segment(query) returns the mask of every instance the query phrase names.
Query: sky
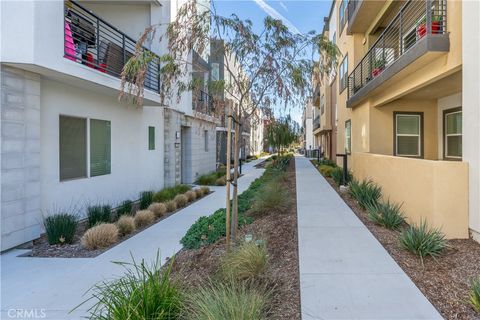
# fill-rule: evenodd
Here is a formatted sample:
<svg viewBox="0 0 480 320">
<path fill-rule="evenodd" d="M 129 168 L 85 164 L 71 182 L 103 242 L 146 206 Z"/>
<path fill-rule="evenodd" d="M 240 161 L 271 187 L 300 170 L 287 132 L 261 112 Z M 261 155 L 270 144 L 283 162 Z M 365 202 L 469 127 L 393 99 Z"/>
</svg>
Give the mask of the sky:
<svg viewBox="0 0 480 320">
<path fill-rule="evenodd" d="M 307 33 L 312 30 L 321 33 L 323 26 L 323 18 L 328 15 L 331 4 L 331 0 L 312 0 L 308 1 L 302 0 L 275 0 L 271 1 L 263 0 L 213 0 L 217 10 L 217 13 L 223 16 L 227 16 L 233 13 L 237 14 L 242 19 L 248 19 L 252 20 L 254 26 L 263 24 L 263 20 L 268 14 L 274 18 L 282 20 L 285 25 L 293 32 Z M 293 119 L 300 123 L 302 114 L 303 106 L 297 106 L 291 113 Z"/>
</svg>

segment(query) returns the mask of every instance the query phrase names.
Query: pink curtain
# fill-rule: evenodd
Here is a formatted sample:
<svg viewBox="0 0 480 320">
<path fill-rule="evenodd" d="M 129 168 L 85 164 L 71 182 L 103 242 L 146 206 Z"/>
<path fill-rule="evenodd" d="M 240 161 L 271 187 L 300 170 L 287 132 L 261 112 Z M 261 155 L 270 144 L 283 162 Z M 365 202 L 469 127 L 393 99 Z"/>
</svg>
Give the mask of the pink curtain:
<svg viewBox="0 0 480 320">
<path fill-rule="evenodd" d="M 65 41 L 64 39 L 65 45 L 65 57 L 73 61 L 76 61 L 76 52 L 71 30 L 69 22 L 65 22 Z"/>
</svg>

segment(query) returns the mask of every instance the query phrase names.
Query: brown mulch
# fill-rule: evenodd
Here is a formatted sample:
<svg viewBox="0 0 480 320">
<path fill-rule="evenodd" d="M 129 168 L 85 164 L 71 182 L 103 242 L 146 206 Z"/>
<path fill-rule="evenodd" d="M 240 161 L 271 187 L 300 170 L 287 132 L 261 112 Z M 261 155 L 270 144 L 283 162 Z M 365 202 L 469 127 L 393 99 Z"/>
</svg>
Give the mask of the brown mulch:
<svg viewBox="0 0 480 320">
<path fill-rule="evenodd" d="M 443 256 L 435 259 L 429 257 L 425 258 L 423 266 L 419 257 L 401 248 L 398 241 L 400 231 L 393 231 L 374 224 L 368 219 L 367 214 L 347 192 L 342 192 L 331 178 L 326 177 L 327 180 L 347 204 L 407 274 L 421 291 L 436 308 L 445 319 L 480 319 L 480 314 L 476 313 L 468 302 L 469 291 L 471 280 L 480 275 L 480 244 L 471 239 L 449 240 L 447 249 Z"/>
<path fill-rule="evenodd" d="M 39 257 L 48 258 L 52 257 L 61 258 L 92 258 L 97 256 L 150 227 L 176 213 L 183 208 L 179 208 L 178 210 L 168 213 L 161 217 L 156 219 L 153 224 L 137 229 L 129 235 L 119 236 L 119 240 L 114 244 L 108 247 L 94 250 L 90 250 L 84 247 L 81 243 L 81 238 L 88 228 L 88 224 L 86 220 L 81 221 L 78 226 L 75 234 L 73 244 L 53 245 L 49 245 L 46 234 L 42 234 L 39 239 L 34 240 L 30 251 L 22 255 L 22 257 Z M 205 197 L 207 195 L 187 204 L 189 205 Z"/>
<path fill-rule="evenodd" d="M 291 201 L 287 210 L 283 213 L 273 212 L 255 219 L 253 223 L 242 228 L 239 233 L 239 238 L 243 239 L 245 234 L 252 234 L 256 238 L 262 239 L 266 242 L 269 256 L 269 264 L 265 276 L 269 283 L 274 285 L 271 307 L 268 319 L 300 320 L 300 303 L 298 259 L 297 219 L 296 206 L 295 163 L 291 160 L 287 171 L 285 184 L 290 195 Z M 187 287 L 194 288 L 200 285 L 210 278 L 215 278 L 217 272 L 220 259 L 226 252 L 224 237 L 214 244 L 197 249 L 182 249 L 175 257 L 173 272 Z"/>
</svg>

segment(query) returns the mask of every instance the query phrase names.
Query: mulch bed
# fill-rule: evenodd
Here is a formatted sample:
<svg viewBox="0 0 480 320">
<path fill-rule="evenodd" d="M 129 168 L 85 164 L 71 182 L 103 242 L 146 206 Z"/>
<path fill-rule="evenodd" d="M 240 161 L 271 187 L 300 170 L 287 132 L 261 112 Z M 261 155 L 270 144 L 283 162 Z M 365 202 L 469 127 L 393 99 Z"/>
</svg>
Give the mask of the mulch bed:
<svg viewBox="0 0 480 320">
<path fill-rule="evenodd" d="M 422 265 L 420 258 L 401 248 L 398 241 L 399 231 L 393 231 L 374 224 L 368 218 L 367 214 L 347 192 L 342 192 L 331 178 L 325 177 L 330 184 L 396 261 L 421 291 L 436 308 L 445 319 L 480 319 L 480 314 L 476 313 L 468 302 L 469 289 L 471 280 L 480 275 L 480 244 L 471 239 L 453 240 L 448 241 L 448 248 L 443 256 L 436 259 L 430 257 L 424 258 L 424 265 Z"/>
<path fill-rule="evenodd" d="M 297 222 L 296 203 L 295 165 L 293 159 L 289 164 L 287 171 L 286 187 L 289 191 L 291 202 L 289 208 L 283 213 L 274 212 L 255 219 L 253 223 L 242 228 L 239 233 L 240 240 L 247 234 L 252 234 L 256 238 L 262 239 L 266 242 L 269 255 L 269 265 L 265 275 L 269 284 L 274 284 L 271 309 L 267 319 L 301 320 L 300 303 L 298 257 Z M 172 272 L 185 285 L 190 288 L 194 288 L 200 285 L 210 278 L 214 278 L 217 272 L 220 259 L 226 252 L 225 243 L 225 237 L 214 244 L 197 249 L 183 249 L 176 254 Z"/>
<path fill-rule="evenodd" d="M 180 208 L 175 211 L 168 213 L 161 217 L 156 219 L 153 224 L 137 229 L 129 235 L 119 236 L 119 240 L 114 244 L 106 248 L 94 250 L 89 250 L 82 245 L 80 241 L 87 228 L 88 224 L 86 220 L 81 221 L 78 226 L 74 238 L 74 242 L 71 244 L 55 245 L 49 245 L 46 234 L 42 234 L 40 238 L 33 241 L 33 245 L 30 251 L 22 255 L 22 257 L 40 257 L 47 258 L 51 257 L 62 258 L 92 258 L 97 256 L 150 227 L 176 213 L 183 208 Z M 192 204 L 208 195 L 206 195 L 196 200 L 188 203 L 187 206 Z M 213 192 L 212 190 L 209 194 Z"/>
</svg>

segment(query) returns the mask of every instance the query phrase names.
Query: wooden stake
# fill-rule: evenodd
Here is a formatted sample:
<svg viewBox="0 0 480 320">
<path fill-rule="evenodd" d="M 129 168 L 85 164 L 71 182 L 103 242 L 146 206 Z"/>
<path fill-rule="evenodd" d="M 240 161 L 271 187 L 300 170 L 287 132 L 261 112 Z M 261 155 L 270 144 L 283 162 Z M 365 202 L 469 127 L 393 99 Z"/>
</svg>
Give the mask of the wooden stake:
<svg viewBox="0 0 480 320">
<path fill-rule="evenodd" d="M 231 108 L 230 104 L 228 104 L 227 119 L 227 132 L 226 165 L 226 244 L 227 250 L 230 250 L 230 187 L 231 155 L 231 131 L 232 127 Z"/>
<path fill-rule="evenodd" d="M 232 218 L 231 227 L 232 231 L 231 233 L 234 240 L 237 236 L 238 222 L 238 190 L 237 186 L 239 169 L 239 139 L 241 134 L 240 131 L 240 117 L 239 106 L 237 105 L 235 109 L 235 117 L 236 123 L 235 121 L 234 144 L 234 165 L 233 202 Z"/>
</svg>

